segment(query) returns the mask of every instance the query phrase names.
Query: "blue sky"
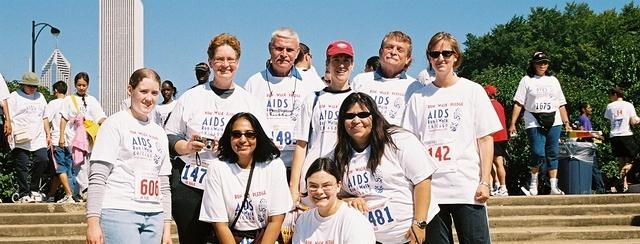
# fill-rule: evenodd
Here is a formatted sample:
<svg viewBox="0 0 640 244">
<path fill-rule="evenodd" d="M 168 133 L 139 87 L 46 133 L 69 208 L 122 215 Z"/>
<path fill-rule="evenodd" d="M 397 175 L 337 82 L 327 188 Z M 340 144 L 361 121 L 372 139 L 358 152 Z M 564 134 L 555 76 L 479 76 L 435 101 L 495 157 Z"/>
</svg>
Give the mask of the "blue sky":
<svg viewBox="0 0 640 244">
<path fill-rule="evenodd" d="M 567 1 L 533 0 L 496 0 L 440 1 L 370 0 L 275 1 L 271 0 L 258 1 L 250 0 L 244 1 L 146 0 L 144 4 L 144 60 L 145 66 L 156 69 L 163 79 L 171 79 L 181 92 L 195 84 L 194 69 L 195 64 L 206 60 L 206 50 L 210 39 L 219 33 L 226 32 L 236 35 L 241 41 L 242 52 L 239 69 L 235 78 L 238 84 L 243 85 L 248 77 L 264 68 L 264 63 L 269 56 L 267 46 L 272 31 L 279 27 L 291 27 L 299 33 L 301 40 L 311 48 L 315 65 L 319 72 L 323 72 L 324 51 L 331 40 L 344 39 L 351 41 L 356 53 L 354 75 L 362 71 L 366 58 L 377 54 L 381 39 L 389 31 L 400 30 L 409 34 L 413 40 L 413 62 L 408 73 L 414 76 L 427 65 L 424 51 L 427 40 L 437 31 L 446 31 L 455 35 L 461 42 L 465 41 L 467 32 L 476 35 L 486 34 L 498 24 L 506 23 L 514 16 L 528 15 L 531 7 L 540 6 L 563 9 Z M 98 0 L 79 1 L 75 0 L 1 0 L 0 6 L 0 71 L 7 80 L 19 79 L 23 73 L 29 69 L 31 52 L 31 21 L 50 23 L 63 31 L 56 40 L 46 28 L 38 39 L 36 46 L 36 69 L 40 68 L 56 46 L 61 50 L 72 65 L 72 76 L 81 71 L 87 71 L 91 77 L 90 93 L 97 96 L 98 68 Z M 585 0 L 595 12 L 612 9 L 619 10 L 630 1 L 638 5 L 638 0 Z"/>
</svg>

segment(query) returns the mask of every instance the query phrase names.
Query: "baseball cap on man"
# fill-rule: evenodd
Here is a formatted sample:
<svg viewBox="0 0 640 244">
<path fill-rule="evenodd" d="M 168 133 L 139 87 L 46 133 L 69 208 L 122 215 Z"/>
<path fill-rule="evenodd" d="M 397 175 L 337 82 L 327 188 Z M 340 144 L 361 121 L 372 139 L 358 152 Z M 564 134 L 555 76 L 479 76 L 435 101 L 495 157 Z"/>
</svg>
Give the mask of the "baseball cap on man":
<svg viewBox="0 0 640 244">
<path fill-rule="evenodd" d="M 544 52 L 540 51 L 538 51 L 534 53 L 532 58 L 531 61 L 532 63 L 545 62 L 550 62 L 549 58 L 547 56 Z"/>
<path fill-rule="evenodd" d="M 341 40 L 337 40 L 339 41 L 334 41 L 329 44 L 326 51 L 326 55 L 327 57 L 336 55 L 341 54 L 345 54 L 354 57 L 354 51 L 352 45 L 347 41 Z"/>
<path fill-rule="evenodd" d="M 19 83 L 19 84 L 33 86 L 40 86 L 40 82 L 38 77 L 35 73 L 31 72 L 27 72 L 23 74 L 22 79 Z"/>
<path fill-rule="evenodd" d="M 484 88 L 487 94 L 487 95 L 491 96 L 492 95 L 496 95 L 497 92 L 497 88 L 492 85 L 486 85 Z"/>
</svg>

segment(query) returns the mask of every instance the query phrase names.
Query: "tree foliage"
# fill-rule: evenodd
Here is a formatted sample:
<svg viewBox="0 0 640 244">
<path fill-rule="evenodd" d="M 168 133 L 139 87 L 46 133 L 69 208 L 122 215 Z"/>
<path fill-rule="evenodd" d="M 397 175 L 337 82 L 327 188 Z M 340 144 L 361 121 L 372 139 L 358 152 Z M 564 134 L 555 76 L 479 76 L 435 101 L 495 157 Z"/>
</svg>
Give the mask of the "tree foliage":
<svg viewBox="0 0 640 244">
<path fill-rule="evenodd" d="M 504 104 L 509 121 L 513 103 L 513 95 L 521 78 L 525 75 L 529 60 L 535 51 L 544 51 L 551 59 L 550 69 L 561 82 L 562 88 L 568 103 L 567 108 L 571 119 L 574 120 L 580 114 L 579 107 L 581 102 L 591 103 L 594 112 L 592 119 L 594 128 L 607 131 L 609 127 L 608 121 L 602 116 L 608 102 L 607 91 L 616 85 L 626 89 L 626 100 L 635 104 L 639 104 L 640 86 L 640 36 L 640 8 L 631 2 L 618 11 L 610 10 L 595 14 L 586 3 L 568 3 L 564 9 L 536 7 L 532 8 L 528 16 L 515 16 L 507 23 L 498 25 L 487 34 L 479 36 L 468 34 L 466 44 L 467 48 L 464 53 L 465 61 L 459 72 L 460 76 L 468 77 L 482 84 L 495 84 L 499 91 L 498 98 Z M 526 164 L 530 159 L 526 137 L 520 121 L 518 130 L 521 135 L 510 142 L 509 177 L 510 190 L 519 192 L 518 186 L 528 179 Z M 611 178 L 617 175 L 617 167 L 608 145 L 598 147 L 600 163 L 606 171 L 606 175 Z"/>
</svg>

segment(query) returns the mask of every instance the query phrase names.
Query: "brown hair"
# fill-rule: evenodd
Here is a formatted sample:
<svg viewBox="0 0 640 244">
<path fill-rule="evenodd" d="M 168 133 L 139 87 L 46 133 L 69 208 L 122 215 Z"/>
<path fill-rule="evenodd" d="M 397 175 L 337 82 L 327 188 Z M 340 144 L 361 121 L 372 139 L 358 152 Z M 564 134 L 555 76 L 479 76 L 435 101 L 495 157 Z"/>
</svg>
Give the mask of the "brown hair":
<svg viewBox="0 0 640 244">
<path fill-rule="evenodd" d="M 134 90 L 140 82 L 145 78 L 149 78 L 154 80 L 155 81 L 160 85 L 160 81 L 161 81 L 160 77 L 157 72 L 152 69 L 148 68 L 142 68 L 133 72 L 129 80 L 129 84 Z"/>
<path fill-rule="evenodd" d="M 428 57 L 428 52 L 432 51 L 433 47 L 441 41 L 447 41 L 450 45 L 452 47 L 452 51 L 454 51 L 457 58 L 456 62 L 454 62 L 453 68 L 456 69 L 461 65 L 463 58 L 459 43 L 455 37 L 451 34 L 446 32 L 438 32 L 431 38 L 427 46 L 427 55 Z"/>
<path fill-rule="evenodd" d="M 221 33 L 216 36 L 210 41 L 209 46 L 207 51 L 209 59 L 213 59 L 214 56 L 217 48 L 224 45 L 228 45 L 236 52 L 237 56 L 236 58 L 239 59 L 241 54 L 241 52 L 240 41 L 233 35 L 226 33 Z"/>
</svg>

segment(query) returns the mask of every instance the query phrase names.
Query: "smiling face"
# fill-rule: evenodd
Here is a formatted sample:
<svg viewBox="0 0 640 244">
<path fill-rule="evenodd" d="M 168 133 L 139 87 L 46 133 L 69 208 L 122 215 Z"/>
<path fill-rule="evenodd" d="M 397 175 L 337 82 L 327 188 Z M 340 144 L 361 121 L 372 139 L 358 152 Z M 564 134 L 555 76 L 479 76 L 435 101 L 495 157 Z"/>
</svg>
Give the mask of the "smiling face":
<svg viewBox="0 0 640 244">
<path fill-rule="evenodd" d="M 549 62 L 547 61 L 540 61 L 542 62 L 537 62 L 533 64 L 534 66 L 535 71 L 536 75 L 540 76 L 544 76 L 545 75 L 547 71 L 549 66 Z"/>
<path fill-rule="evenodd" d="M 459 54 L 455 52 L 452 46 L 446 39 L 443 39 L 438 42 L 432 47 L 430 51 L 434 53 L 441 53 L 437 57 L 433 57 L 429 55 L 427 55 L 430 63 L 437 75 L 446 75 L 453 74 L 454 70 L 454 65 L 457 61 L 459 57 Z M 448 57 L 444 57 L 446 56 L 442 53 L 449 53 L 446 51 L 454 51 L 452 55 Z"/>
<path fill-rule="evenodd" d="M 385 76 L 394 76 L 398 74 L 405 69 L 405 67 L 411 62 L 410 44 L 399 40 L 394 38 L 389 38 L 383 44 L 379 51 L 380 59 L 380 68 Z"/>
<path fill-rule="evenodd" d="M 237 70 L 239 64 L 238 55 L 236 51 L 230 46 L 225 44 L 220 46 L 216 48 L 213 57 L 209 61 L 210 66 L 214 73 L 214 80 L 217 82 L 231 82 Z"/>
<path fill-rule="evenodd" d="M 331 78 L 330 79 L 334 85 L 339 85 L 344 84 L 348 81 L 350 76 L 353 69 L 353 57 L 346 54 L 340 54 L 329 57 L 328 70 Z"/>
<path fill-rule="evenodd" d="M 275 72 L 277 76 L 282 77 L 286 76 L 294 65 L 296 57 L 298 56 L 299 48 L 299 42 L 294 38 L 284 38 L 277 35 L 269 46 L 271 58 L 270 59 L 273 71 Z"/>
<path fill-rule="evenodd" d="M 338 200 L 337 194 L 340 190 L 341 186 L 341 183 L 337 181 L 335 177 L 329 173 L 325 171 L 317 171 L 307 178 L 307 188 L 309 197 L 314 204 L 321 210 L 326 210 L 324 209 L 330 208 L 335 205 Z"/>
<path fill-rule="evenodd" d="M 355 144 L 359 149 L 363 149 L 368 146 L 371 135 L 372 125 L 372 117 L 368 109 L 361 105 L 356 103 L 354 104 L 346 111 L 345 116 L 344 125 L 347 133 L 352 139 Z"/>
<path fill-rule="evenodd" d="M 254 152 L 256 148 L 256 142 L 255 131 L 249 120 L 242 118 L 238 118 L 234 123 L 232 128 L 231 137 L 231 147 L 233 151 L 237 154 L 239 160 L 245 162 L 251 162 Z"/>
<path fill-rule="evenodd" d="M 158 97 L 160 93 L 159 82 L 150 78 L 144 78 L 136 85 L 135 89 L 131 86 L 128 87 L 128 91 L 131 97 L 131 109 L 133 114 L 137 114 L 147 116 L 153 109 L 156 104 Z"/>
</svg>

